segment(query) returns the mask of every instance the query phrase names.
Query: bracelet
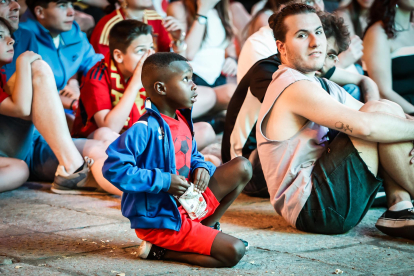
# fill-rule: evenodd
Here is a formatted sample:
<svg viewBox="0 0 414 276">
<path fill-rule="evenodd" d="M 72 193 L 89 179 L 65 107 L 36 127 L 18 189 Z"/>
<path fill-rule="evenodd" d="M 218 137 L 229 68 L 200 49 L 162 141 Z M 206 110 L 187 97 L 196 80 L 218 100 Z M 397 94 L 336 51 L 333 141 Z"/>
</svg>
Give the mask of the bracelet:
<svg viewBox="0 0 414 276">
<path fill-rule="evenodd" d="M 200 14 L 196 14 L 197 17 L 201 17 L 205 19 L 207 19 L 207 16 L 202 15 Z"/>
</svg>

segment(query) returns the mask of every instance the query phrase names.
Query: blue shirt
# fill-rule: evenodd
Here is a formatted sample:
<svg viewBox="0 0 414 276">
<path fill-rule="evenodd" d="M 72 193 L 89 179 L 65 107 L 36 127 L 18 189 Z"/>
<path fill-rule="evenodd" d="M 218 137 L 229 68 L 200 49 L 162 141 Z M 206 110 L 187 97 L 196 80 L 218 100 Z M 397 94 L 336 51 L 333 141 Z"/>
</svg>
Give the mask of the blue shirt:
<svg viewBox="0 0 414 276">
<path fill-rule="evenodd" d="M 60 90 L 65 87 L 69 79 L 77 73 L 81 73 L 84 75 L 98 62 L 105 57 L 100 54 L 96 54 L 93 48 L 87 39 L 86 34 L 81 31 L 79 26 L 75 21 L 70 31 L 60 33 L 60 44 L 58 48 L 56 48 L 49 30 L 42 26 L 28 9 L 21 17 L 21 21 L 18 27 L 29 30 L 36 36 L 38 48 L 38 54 L 40 54 L 43 60 L 48 63 L 54 73 L 57 89 Z"/>
</svg>

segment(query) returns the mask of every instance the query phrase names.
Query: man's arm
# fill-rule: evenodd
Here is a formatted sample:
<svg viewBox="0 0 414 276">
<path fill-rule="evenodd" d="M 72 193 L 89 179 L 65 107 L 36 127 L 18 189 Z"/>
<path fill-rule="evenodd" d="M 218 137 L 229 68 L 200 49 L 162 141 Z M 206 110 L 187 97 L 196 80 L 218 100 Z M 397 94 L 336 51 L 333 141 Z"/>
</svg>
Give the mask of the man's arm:
<svg viewBox="0 0 414 276">
<path fill-rule="evenodd" d="M 386 143 L 408 141 L 414 140 L 414 121 L 409 120 L 383 113 L 375 112 L 363 112 L 355 110 L 352 106 L 354 102 L 347 96 L 347 105 L 341 104 L 335 100 L 316 84 L 303 80 L 294 83 L 288 87 L 282 95 L 284 102 L 292 113 L 329 128 L 335 129 L 354 137 L 369 141 Z"/>
<path fill-rule="evenodd" d="M 376 100 L 380 100 L 378 87 L 374 81 L 368 77 L 358 74 L 347 71 L 344 69 L 337 67 L 332 76 L 328 79 L 334 82 L 341 86 L 348 84 L 353 84 L 358 85 L 361 89 L 364 95 L 365 101 Z"/>
</svg>

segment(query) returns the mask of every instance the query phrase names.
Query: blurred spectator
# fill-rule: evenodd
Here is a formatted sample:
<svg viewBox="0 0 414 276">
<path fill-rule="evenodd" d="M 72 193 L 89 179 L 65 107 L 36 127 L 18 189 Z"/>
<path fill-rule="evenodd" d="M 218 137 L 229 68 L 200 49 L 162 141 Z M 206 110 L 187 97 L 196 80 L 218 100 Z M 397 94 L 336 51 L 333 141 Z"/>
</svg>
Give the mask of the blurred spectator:
<svg viewBox="0 0 414 276">
<path fill-rule="evenodd" d="M 52 69 L 55 77 L 57 88 L 63 96 L 61 99 L 64 106 L 67 109 L 73 108 L 73 103 L 79 96 L 79 82 L 75 79 L 70 78 L 78 73 L 86 74 L 90 68 L 103 58 L 103 56 L 95 53 L 86 36 L 80 29 L 79 25 L 74 20 L 74 16 L 75 12 L 71 1 L 37 0 L 27 0 L 28 9 L 21 18 L 20 27 L 29 30 L 35 34 L 39 49 L 39 53 Z"/>
<path fill-rule="evenodd" d="M 343 17 L 345 22 L 348 26 L 351 36 L 357 35 L 361 38 L 363 38 L 365 30 L 367 26 L 367 23 L 369 11 L 374 1 L 375 0 L 352 0 L 347 6 L 340 8 L 337 12 L 338 16 Z"/>
<path fill-rule="evenodd" d="M 0 17 L 2 17 L 8 21 L 12 30 L 12 37 L 14 41 L 14 53 L 12 62 L 5 64 L 2 68 L 5 70 L 6 80 L 9 80 L 11 76 L 15 73 L 16 69 L 16 61 L 19 56 L 23 53 L 27 51 L 31 51 L 38 54 L 38 48 L 37 44 L 36 39 L 33 33 L 28 30 L 23 29 L 19 27 L 19 14 L 20 6 L 17 1 L 7 1 L 0 5 Z"/>
<path fill-rule="evenodd" d="M 187 31 L 186 41 L 188 46 L 185 55 L 190 62 L 194 72 L 193 77 L 194 82 L 199 86 L 198 100 L 194 106 L 195 117 L 214 111 L 225 110 L 231 97 L 234 92 L 235 84 L 226 84 L 226 76 L 236 76 L 237 65 L 235 49 L 232 43 L 234 36 L 232 25 L 230 19 L 229 0 L 203 0 L 199 1 L 193 0 L 185 0 L 171 3 L 167 10 L 167 14 L 181 20 Z"/>
<path fill-rule="evenodd" d="M 100 20 L 93 31 L 90 41 L 96 52 L 105 55 L 109 52 L 109 32 L 116 23 L 126 19 L 133 19 L 141 21 L 153 27 L 153 33 L 156 49 L 156 51 L 167 52 L 172 49 L 174 52 L 181 53 L 185 51 L 186 45 L 184 40 L 185 36 L 182 24 L 180 24 L 174 17 L 167 17 L 163 22 L 163 18 L 153 10 L 153 2 L 150 0 L 110 0 L 110 6 L 105 10 L 110 13 Z M 120 9 L 115 8 L 119 3 Z"/>
<path fill-rule="evenodd" d="M 414 7 L 414 2 L 407 0 L 375 0 L 370 11 L 368 27 L 364 39 L 364 54 L 363 59 L 365 63 L 368 74 L 378 85 L 381 97 L 395 102 L 401 106 L 407 114 L 414 114 L 414 25 L 411 20 L 413 15 Z"/>
</svg>

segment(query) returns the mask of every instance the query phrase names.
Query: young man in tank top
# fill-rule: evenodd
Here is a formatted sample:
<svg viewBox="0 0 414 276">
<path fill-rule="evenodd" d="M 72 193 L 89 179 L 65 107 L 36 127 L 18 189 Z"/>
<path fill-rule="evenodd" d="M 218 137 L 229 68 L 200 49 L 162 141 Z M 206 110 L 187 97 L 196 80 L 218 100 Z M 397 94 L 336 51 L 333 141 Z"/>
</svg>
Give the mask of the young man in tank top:
<svg viewBox="0 0 414 276">
<path fill-rule="evenodd" d="M 346 232 L 358 224 L 367 212 L 373 201 L 380 184 L 384 182 L 389 208 L 378 220 L 376 227 L 383 232 L 390 235 L 414 239 L 414 210 L 411 199 L 414 194 L 412 153 L 414 134 L 414 121 L 408 120 L 402 109 L 395 103 L 383 100 L 370 102 L 363 104 L 354 99 L 341 88 L 328 80 L 330 94 L 323 90 L 315 78 L 315 72 L 322 68 L 326 55 L 327 43 L 320 19 L 312 7 L 302 4 L 293 4 L 287 6 L 279 13 L 271 17 L 269 21 L 275 37 L 279 55 L 282 64 L 274 75 L 265 96 L 258 119 L 256 134 L 259 154 L 272 203 L 277 212 L 281 215 L 293 226 L 303 231 L 326 234 L 338 234 Z M 339 131 L 339 135 L 333 135 L 333 131 Z"/>
</svg>

